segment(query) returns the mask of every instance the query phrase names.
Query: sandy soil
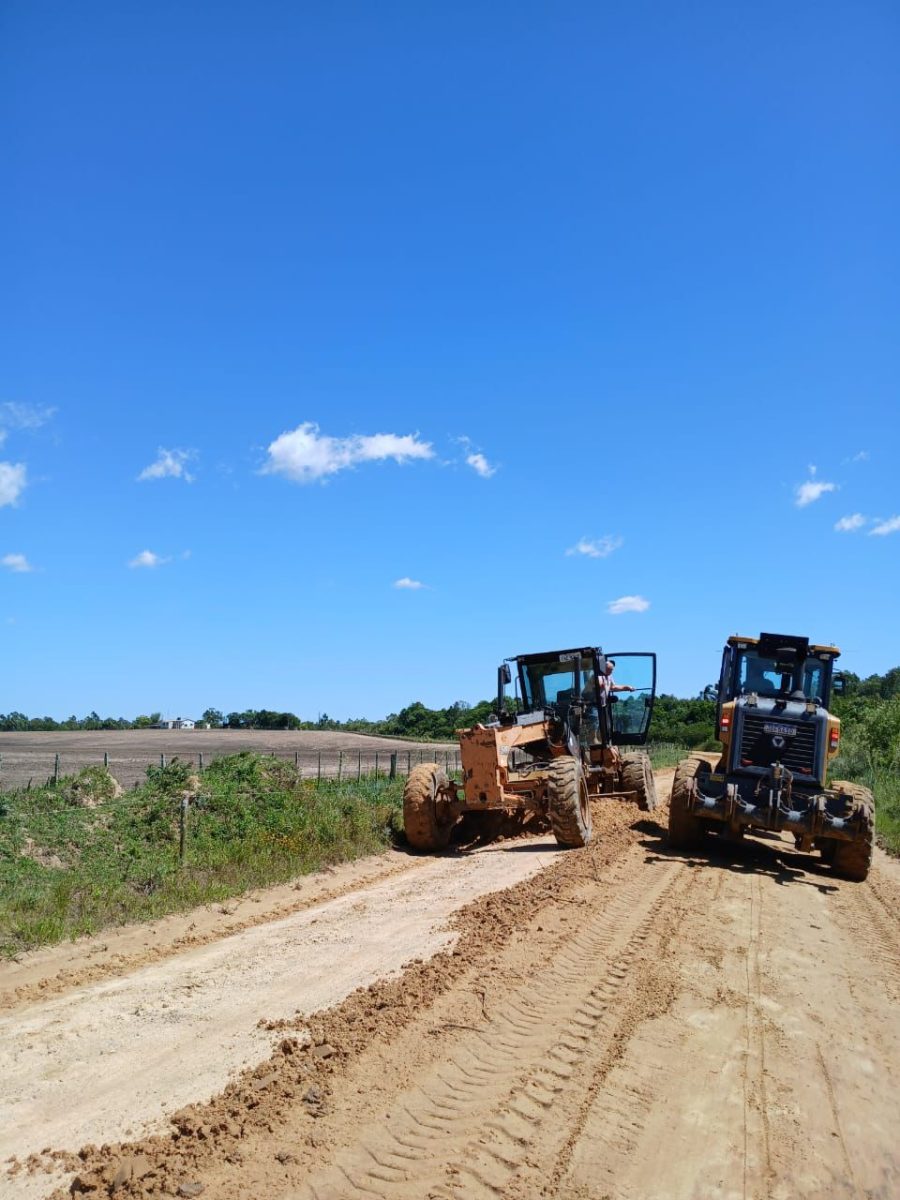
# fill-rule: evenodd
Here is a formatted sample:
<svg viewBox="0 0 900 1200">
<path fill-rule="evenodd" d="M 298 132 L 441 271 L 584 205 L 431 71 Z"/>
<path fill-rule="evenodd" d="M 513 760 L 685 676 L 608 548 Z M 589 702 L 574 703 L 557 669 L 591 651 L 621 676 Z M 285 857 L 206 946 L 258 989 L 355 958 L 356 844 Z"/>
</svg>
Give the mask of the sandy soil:
<svg viewBox="0 0 900 1200">
<path fill-rule="evenodd" d="M 333 775 L 337 772 L 339 755 L 343 754 L 343 772 L 354 774 L 361 758 L 363 771 L 388 770 L 391 751 L 399 753 L 398 769 L 405 774 L 408 755 L 414 764 L 421 751 L 426 757 L 458 752 L 457 744 L 419 743 L 367 735 L 322 731 L 200 730 L 122 730 L 118 731 L 76 731 L 25 733 L 0 733 L 0 785 L 7 787 L 43 784 L 54 772 L 55 754 L 60 754 L 60 773 L 73 773 L 87 765 L 99 765 L 108 754 L 110 772 L 127 788 L 144 779 L 148 765 L 159 765 L 161 754 L 197 764 L 202 753 L 205 765 L 220 755 L 250 750 L 292 758 L 297 754 L 302 774 L 315 777 L 321 760 L 322 774 Z"/>
<path fill-rule="evenodd" d="M 0 1157 L 15 1155 L 0 1190 L 11 1197 L 43 1196 L 58 1187 L 98 1196 L 200 1195 L 227 1198 L 482 1197 L 649 1200 L 817 1197 L 890 1198 L 900 1193 L 900 1090 L 900 894 L 896 866 L 879 857 L 867 884 L 845 884 L 785 842 L 755 840 L 701 859 L 668 853 L 661 816 L 608 800 L 594 815 L 601 836 L 585 851 L 557 852 L 545 838 L 515 841 L 433 859 L 383 856 L 344 875 L 311 882 L 306 896 L 259 899 L 269 915 L 235 933 L 211 923 L 202 945 L 180 946 L 185 930 L 159 922 L 152 960 L 140 964 L 140 947 L 104 963 L 105 977 L 92 980 L 91 941 L 18 964 L 0 1029 Z M 43 977 L 54 995 L 28 1003 Z"/>
</svg>

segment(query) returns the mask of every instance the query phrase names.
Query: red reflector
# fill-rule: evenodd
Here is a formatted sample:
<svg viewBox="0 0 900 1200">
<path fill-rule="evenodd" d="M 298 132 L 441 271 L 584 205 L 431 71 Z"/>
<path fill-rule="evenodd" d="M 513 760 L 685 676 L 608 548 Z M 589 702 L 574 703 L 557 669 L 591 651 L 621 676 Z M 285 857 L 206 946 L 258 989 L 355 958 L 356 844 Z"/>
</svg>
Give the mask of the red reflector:
<svg viewBox="0 0 900 1200">
<path fill-rule="evenodd" d="M 833 749 L 837 747 L 840 738 L 840 734 L 838 730 L 834 729 L 830 733 L 830 748 Z"/>
<path fill-rule="evenodd" d="M 730 717 L 724 715 L 721 720 L 721 727 L 724 729 L 728 729 L 730 726 Z"/>
</svg>

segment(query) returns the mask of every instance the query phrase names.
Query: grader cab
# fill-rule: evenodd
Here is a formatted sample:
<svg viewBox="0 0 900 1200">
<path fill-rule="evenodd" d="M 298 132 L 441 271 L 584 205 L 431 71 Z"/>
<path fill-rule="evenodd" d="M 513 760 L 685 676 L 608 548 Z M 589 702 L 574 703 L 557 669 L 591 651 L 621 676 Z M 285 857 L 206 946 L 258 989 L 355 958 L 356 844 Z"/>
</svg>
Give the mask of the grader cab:
<svg viewBox="0 0 900 1200">
<path fill-rule="evenodd" d="M 865 880 L 871 863 L 874 838 L 874 799 L 869 789 L 849 781 L 829 780 L 829 768 L 840 746 L 840 720 L 829 711 L 832 693 L 840 687 L 833 665 L 841 652 L 835 646 L 811 645 L 806 637 L 762 633 L 759 637 L 730 636 L 724 649 L 717 699 L 717 734 L 723 750 L 716 766 L 697 758 L 685 759 L 676 769 L 669 811 L 669 841 L 674 849 L 699 849 L 705 833 L 713 830 L 735 839 L 752 830 L 792 833 L 798 850 L 817 850 L 839 875 L 852 880 Z"/>
<path fill-rule="evenodd" d="M 621 748 L 646 744 L 656 689 L 656 655 L 632 652 L 607 657 L 598 646 L 518 656 L 505 661 L 498 670 L 497 710 L 487 723 L 458 731 L 462 777 L 458 782 L 435 764 L 422 764 L 411 773 L 404 794 L 404 823 L 409 844 L 417 850 L 438 850 L 448 845 L 454 826 L 465 815 L 488 835 L 505 815 L 548 822 L 560 846 L 582 847 L 592 839 L 591 799 L 606 796 L 632 800 L 647 811 L 656 808 L 655 786 L 648 756 L 641 751 L 624 753 Z M 515 682 L 514 698 L 506 699 L 506 687 Z"/>
</svg>

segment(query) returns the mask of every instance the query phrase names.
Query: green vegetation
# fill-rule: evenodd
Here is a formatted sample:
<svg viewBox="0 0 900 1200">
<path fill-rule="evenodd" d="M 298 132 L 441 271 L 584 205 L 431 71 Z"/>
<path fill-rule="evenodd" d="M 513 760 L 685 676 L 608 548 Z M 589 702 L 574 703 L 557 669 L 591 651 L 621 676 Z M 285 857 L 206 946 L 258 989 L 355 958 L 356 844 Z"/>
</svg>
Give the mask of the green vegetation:
<svg viewBox="0 0 900 1200">
<path fill-rule="evenodd" d="M 105 770 L 96 766 L 39 789 L 0 794 L 0 955 L 11 956 L 25 949 L 96 931 L 105 926 L 146 919 L 228 897 L 384 849 L 400 825 L 403 780 L 372 776 L 351 782 L 301 780 L 290 763 L 256 754 L 244 753 L 216 760 L 200 778 L 177 759 L 164 768 L 149 768 L 145 784 L 124 795 Z M 184 863 L 179 862 L 180 816 L 185 795 L 188 799 Z"/>
</svg>

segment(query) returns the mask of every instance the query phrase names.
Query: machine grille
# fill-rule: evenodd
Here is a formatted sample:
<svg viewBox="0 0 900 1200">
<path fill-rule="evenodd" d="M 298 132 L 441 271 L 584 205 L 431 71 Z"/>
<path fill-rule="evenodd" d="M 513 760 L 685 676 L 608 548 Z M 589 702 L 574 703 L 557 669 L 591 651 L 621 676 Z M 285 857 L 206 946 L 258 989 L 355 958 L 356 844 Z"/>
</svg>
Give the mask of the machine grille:
<svg viewBox="0 0 900 1200">
<path fill-rule="evenodd" d="M 776 720 L 769 716 L 750 714 L 744 711 L 741 729 L 739 765 L 765 768 L 778 760 L 790 770 L 805 775 L 816 775 L 816 734 L 820 724 L 816 722 L 799 722 L 788 720 Z M 775 744 L 778 735 L 765 731 L 765 726 L 773 724 L 791 726 L 797 730 L 796 735 L 784 737 L 782 747 Z"/>
</svg>

